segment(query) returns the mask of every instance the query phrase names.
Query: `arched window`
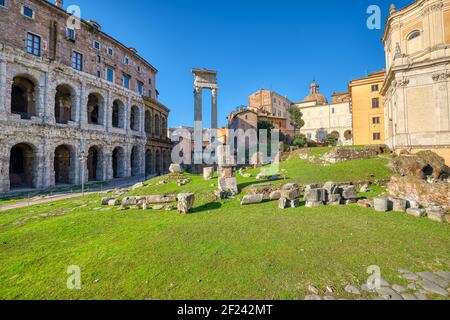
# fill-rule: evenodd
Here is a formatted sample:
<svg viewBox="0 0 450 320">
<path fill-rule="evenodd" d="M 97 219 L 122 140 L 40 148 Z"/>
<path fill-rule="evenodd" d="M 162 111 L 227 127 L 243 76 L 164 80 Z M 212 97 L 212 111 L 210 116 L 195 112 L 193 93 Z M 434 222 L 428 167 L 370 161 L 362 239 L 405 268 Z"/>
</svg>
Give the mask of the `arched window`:
<svg viewBox="0 0 450 320">
<path fill-rule="evenodd" d="M 421 50 L 422 46 L 421 41 L 421 32 L 417 30 L 412 32 L 407 36 L 407 54 L 412 54 Z"/>
<path fill-rule="evenodd" d="M 420 37 L 421 35 L 420 31 L 416 30 L 417 31 L 414 31 L 408 35 L 407 40 L 408 38 L 408 41 L 414 40 L 416 38 Z"/>
</svg>

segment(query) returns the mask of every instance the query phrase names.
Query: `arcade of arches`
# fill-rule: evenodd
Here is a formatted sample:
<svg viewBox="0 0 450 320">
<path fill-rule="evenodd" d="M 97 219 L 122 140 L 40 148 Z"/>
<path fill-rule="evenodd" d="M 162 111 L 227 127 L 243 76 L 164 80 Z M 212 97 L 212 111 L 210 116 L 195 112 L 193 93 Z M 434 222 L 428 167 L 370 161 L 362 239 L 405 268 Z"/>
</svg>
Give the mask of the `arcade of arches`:
<svg viewBox="0 0 450 320">
<path fill-rule="evenodd" d="M 55 147 L 50 155 L 43 155 L 36 146 L 30 143 L 17 143 L 9 149 L 8 170 L 9 168 L 8 190 L 27 189 L 49 187 L 61 185 L 73 185 L 81 183 L 81 169 L 80 150 L 68 144 L 62 144 Z M 112 151 L 95 144 L 87 149 L 85 163 L 85 182 L 92 181 L 101 181 L 131 177 L 160 175 L 168 172 L 170 161 L 170 149 L 152 148 L 145 148 L 141 146 L 133 146 L 129 151 L 127 147 L 117 146 Z M 45 170 L 47 166 L 52 173 L 46 184 Z"/>
</svg>

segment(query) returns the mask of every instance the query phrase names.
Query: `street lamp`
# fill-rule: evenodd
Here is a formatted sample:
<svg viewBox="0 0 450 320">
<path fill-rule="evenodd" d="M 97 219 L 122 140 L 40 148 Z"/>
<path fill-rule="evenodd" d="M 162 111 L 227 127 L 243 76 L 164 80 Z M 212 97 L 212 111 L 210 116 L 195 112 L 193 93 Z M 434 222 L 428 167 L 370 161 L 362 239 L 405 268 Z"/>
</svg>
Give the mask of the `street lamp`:
<svg viewBox="0 0 450 320">
<path fill-rule="evenodd" d="M 81 151 L 79 158 L 81 165 L 81 182 L 82 192 L 82 196 L 84 196 L 84 192 L 85 174 L 85 168 L 84 164 L 86 160 L 86 156 L 85 151 Z"/>
</svg>

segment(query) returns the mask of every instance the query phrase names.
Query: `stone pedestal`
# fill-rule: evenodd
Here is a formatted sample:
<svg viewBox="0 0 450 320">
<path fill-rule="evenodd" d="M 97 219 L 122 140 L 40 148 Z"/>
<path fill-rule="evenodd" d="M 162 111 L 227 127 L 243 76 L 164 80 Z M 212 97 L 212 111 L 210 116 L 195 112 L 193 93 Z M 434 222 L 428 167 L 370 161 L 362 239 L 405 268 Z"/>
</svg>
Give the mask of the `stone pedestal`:
<svg viewBox="0 0 450 320">
<path fill-rule="evenodd" d="M 190 213 L 193 207 L 195 200 L 195 195 L 192 193 L 181 193 L 183 194 L 178 194 L 177 199 L 178 197 L 178 212 L 182 214 L 186 214 Z"/>
<path fill-rule="evenodd" d="M 213 179 L 214 175 L 214 168 L 212 167 L 207 167 L 203 169 L 203 174 L 204 180 L 209 180 Z"/>
<path fill-rule="evenodd" d="M 232 165 L 227 165 L 229 166 L 219 166 L 218 175 L 218 187 L 219 191 L 221 194 L 225 194 L 229 196 L 233 196 L 237 195 L 239 191 L 238 191 L 236 175 L 236 167 Z"/>
<path fill-rule="evenodd" d="M 374 201 L 374 207 L 375 211 L 380 212 L 387 212 L 388 210 L 388 199 L 386 198 L 375 198 Z"/>
</svg>

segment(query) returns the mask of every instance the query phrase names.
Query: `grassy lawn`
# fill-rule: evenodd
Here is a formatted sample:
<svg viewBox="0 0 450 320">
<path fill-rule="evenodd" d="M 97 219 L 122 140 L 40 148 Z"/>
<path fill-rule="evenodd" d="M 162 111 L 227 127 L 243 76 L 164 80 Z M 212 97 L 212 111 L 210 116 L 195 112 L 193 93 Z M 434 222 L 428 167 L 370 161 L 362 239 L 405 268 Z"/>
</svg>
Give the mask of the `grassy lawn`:
<svg viewBox="0 0 450 320">
<path fill-rule="evenodd" d="M 399 268 L 407 268 L 413 271 L 450 271 L 450 229 L 448 225 L 411 217 L 400 213 L 377 213 L 370 209 L 363 209 L 356 206 L 325 207 L 310 209 L 304 207 L 280 211 L 275 201 L 244 207 L 239 206 L 239 198 L 222 201 L 214 201 L 212 181 L 203 181 L 202 177 L 186 175 L 192 178 L 192 183 L 179 188 L 174 182 L 159 186 L 152 180 L 150 186 L 130 192 L 130 195 L 169 193 L 187 191 L 196 192 L 195 212 L 191 215 L 183 216 L 175 212 L 134 210 L 120 211 L 98 211 L 101 195 L 91 196 L 0 213 L 0 299 L 282 299 L 303 299 L 311 283 L 321 289 L 330 284 L 336 288 L 336 297 L 350 298 L 343 288 L 346 284 L 363 284 L 367 278 L 366 270 L 369 265 L 380 265 L 384 277 L 394 283 L 407 285 L 397 277 Z M 280 165 L 289 178 L 285 181 L 304 183 L 334 181 L 363 181 L 369 173 L 379 180 L 387 179 L 391 172 L 385 166 L 387 159 L 377 159 L 347 162 L 326 167 L 295 159 Z M 66 289 L 66 270 L 69 265 L 81 266 L 82 289 L 73 291 Z M 240 186 L 248 186 L 257 180 L 239 178 Z M 370 196 L 383 192 L 382 188 L 375 188 Z"/>
</svg>

